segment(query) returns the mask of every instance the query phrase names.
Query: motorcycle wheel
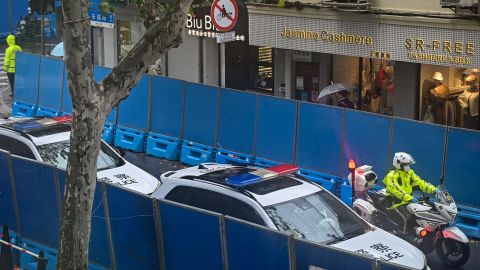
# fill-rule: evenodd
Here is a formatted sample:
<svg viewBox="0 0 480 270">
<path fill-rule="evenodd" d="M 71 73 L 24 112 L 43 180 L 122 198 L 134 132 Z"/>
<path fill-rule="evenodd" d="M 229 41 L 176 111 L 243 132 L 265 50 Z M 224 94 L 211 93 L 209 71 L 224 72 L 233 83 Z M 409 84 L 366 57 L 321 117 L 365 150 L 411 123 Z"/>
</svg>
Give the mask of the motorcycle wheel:
<svg viewBox="0 0 480 270">
<path fill-rule="evenodd" d="M 459 267 L 463 265 L 467 262 L 469 258 L 470 252 L 469 244 L 457 241 L 452 239 L 446 238 L 440 238 L 436 244 L 436 252 L 442 262 L 446 265 L 452 267 Z"/>
</svg>

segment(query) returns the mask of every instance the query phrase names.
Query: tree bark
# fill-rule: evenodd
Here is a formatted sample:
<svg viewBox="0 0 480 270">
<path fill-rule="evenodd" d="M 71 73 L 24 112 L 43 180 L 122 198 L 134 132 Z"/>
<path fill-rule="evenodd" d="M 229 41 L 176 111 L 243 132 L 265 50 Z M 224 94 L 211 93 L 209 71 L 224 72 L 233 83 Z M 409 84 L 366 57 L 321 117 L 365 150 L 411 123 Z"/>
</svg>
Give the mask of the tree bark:
<svg viewBox="0 0 480 270">
<path fill-rule="evenodd" d="M 138 82 L 149 66 L 165 52 L 169 49 L 181 43 L 186 16 L 192 0 L 174 0 L 168 1 L 168 7 L 164 17 L 160 20 L 152 22 L 146 33 L 125 58 L 101 83 L 97 84 L 93 78 L 93 66 L 89 39 L 90 33 L 90 23 L 88 15 L 88 0 L 62 0 L 64 27 L 63 35 L 64 39 L 65 56 L 70 94 L 72 99 L 73 111 L 72 131 L 70 137 L 70 149 L 67 168 L 67 179 L 61 215 L 61 226 L 57 269 L 88 269 L 88 258 L 89 240 L 91 228 L 91 213 L 97 178 L 97 159 L 100 149 L 102 129 L 107 116 L 113 107 L 128 96 L 131 90 Z"/>
</svg>

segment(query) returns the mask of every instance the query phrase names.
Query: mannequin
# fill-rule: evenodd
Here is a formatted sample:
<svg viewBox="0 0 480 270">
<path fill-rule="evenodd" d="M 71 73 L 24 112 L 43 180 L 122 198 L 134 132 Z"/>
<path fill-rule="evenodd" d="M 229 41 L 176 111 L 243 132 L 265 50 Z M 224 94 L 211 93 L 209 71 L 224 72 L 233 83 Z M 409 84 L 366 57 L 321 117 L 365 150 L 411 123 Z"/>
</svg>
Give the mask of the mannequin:
<svg viewBox="0 0 480 270">
<path fill-rule="evenodd" d="M 463 119 L 464 119 L 462 127 L 474 129 L 478 129 L 479 100 L 479 93 L 478 78 L 474 75 L 470 75 L 466 77 L 465 81 L 470 87 L 463 92 L 458 98 L 458 102 L 462 110 Z"/>
<path fill-rule="evenodd" d="M 438 124 L 446 124 L 446 111 L 445 104 L 449 96 L 449 92 L 447 87 L 443 83 L 443 75 L 439 72 L 435 72 L 432 78 L 433 78 L 435 84 L 434 88 L 430 89 L 430 92 L 432 104 L 432 111 L 435 117 L 435 122 Z"/>
</svg>

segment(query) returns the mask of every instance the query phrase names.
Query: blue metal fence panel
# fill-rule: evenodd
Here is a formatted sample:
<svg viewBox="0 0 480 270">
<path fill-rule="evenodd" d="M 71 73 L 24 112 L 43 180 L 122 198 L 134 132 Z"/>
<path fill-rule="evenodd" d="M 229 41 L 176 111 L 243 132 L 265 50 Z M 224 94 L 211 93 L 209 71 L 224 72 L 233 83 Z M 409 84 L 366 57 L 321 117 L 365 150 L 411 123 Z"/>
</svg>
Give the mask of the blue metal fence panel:
<svg viewBox="0 0 480 270">
<path fill-rule="evenodd" d="M 335 108 L 314 104 L 301 102 L 299 106 L 297 144 L 297 165 L 311 169 L 336 175 L 340 175 L 340 164 L 342 163 L 341 154 L 341 147 L 343 127 L 343 109 Z"/>
<path fill-rule="evenodd" d="M 294 163 L 294 151 L 296 120 L 297 117 L 296 112 L 296 101 L 289 100 L 266 96 L 258 96 L 258 106 L 255 149 L 256 156 L 274 161 L 286 163 Z"/>
<path fill-rule="evenodd" d="M 159 259 L 158 257 L 155 224 L 153 213 L 153 205 L 151 199 L 145 196 L 122 189 L 112 185 L 107 185 L 106 188 L 108 196 L 108 205 L 114 249 L 115 250 L 117 266 L 118 269 L 159 269 Z"/>
<path fill-rule="evenodd" d="M 197 211 L 190 208 L 185 208 L 178 204 L 174 204 L 163 201 L 159 201 L 159 207 L 160 211 L 162 232 L 166 269 L 172 270 L 195 269 L 200 269 L 219 270 L 223 269 L 221 244 L 219 222 L 219 215 L 202 211 Z"/>
<path fill-rule="evenodd" d="M 312 269 L 312 267 L 316 267 L 320 269 L 330 269 L 335 270 L 348 269 L 369 270 L 374 269 L 375 260 L 372 258 L 351 253 L 332 247 L 316 244 L 309 242 L 295 239 L 295 248 L 297 263 L 297 269 Z"/>
<path fill-rule="evenodd" d="M 71 113 L 73 110 L 70 92 L 69 93 L 68 76 L 67 70 L 68 69 L 64 68 L 63 81 L 63 91 L 62 106 L 61 110 L 64 112 L 69 113 Z"/>
<path fill-rule="evenodd" d="M 43 57 L 41 61 L 40 70 L 40 77 L 39 92 L 38 105 L 46 107 L 55 110 L 60 111 L 62 106 L 62 95 L 63 85 L 64 63 L 62 60 L 53 58 Z"/>
<path fill-rule="evenodd" d="M 38 98 L 38 91 L 39 69 L 41 60 L 41 56 L 24 53 L 16 53 L 16 63 L 15 86 L 15 100 L 26 102 L 32 104 L 37 104 Z"/>
<path fill-rule="evenodd" d="M 118 115 L 118 119 L 117 124 L 126 127 L 142 130 L 146 130 L 150 127 L 148 122 L 149 118 L 150 90 L 150 75 L 143 75 L 139 82 L 132 90 L 128 98 L 123 101 L 119 104 Z"/>
<path fill-rule="evenodd" d="M 9 168 L 9 164 L 10 154 L 0 149 L 0 208 L 1 206 L 0 215 L 0 225 L 8 225 L 10 229 L 16 231 L 17 229 L 14 204 L 13 199 L 13 195 L 10 175 Z"/>
<path fill-rule="evenodd" d="M 411 154 L 417 162 L 413 167 L 416 173 L 429 182 L 436 185 L 439 181 L 442 175 L 446 129 L 445 126 L 430 124 L 411 120 L 395 118 L 393 122 L 392 155 L 396 152 L 406 152 Z"/>
<path fill-rule="evenodd" d="M 199 84 L 187 83 L 186 88 L 186 94 L 184 118 L 184 139 L 189 140 L 206 145 L 211 146 L 215 146 L 217 123 L 217 112 L 218 96 L 217 98 L 218 88 Z"/>
<path fill-rule="evenodd" d="M 153 76 L 152 78 L 150 124 L 150 131 L 179 138 L 181 137 L 182 131 L 184 92 L 184 88 L 185 82 L 183 81 L 167 78 L 168 77 Z"/>
<path fill-rule="evenodd" d="M 256 95 L 252 93 L 237 91 L 228 89 L 224 89 L 220 92 L 218 134 L 217 147 L 251 155 L 254 153 L 254 138 L 256 111 Z"/>
<path fill-rule="evenodd" d="M 15 189 L 18 207 L 21 233 L 24 237 L 47 246 L 54 248 L 58 248 L 58 239 L 60 227 L 60 216 L 57 201 L 57 196 L 55 182 L 55 168 L 51 166 L 22 158 L 12 156 L 11 158 L 15 184 Z"/>
<path fill-rule="evenodd" d="M 288 235 L 276 231 L 272 231 L 264 228 L 235 220 L 234 219 L 226 218 L 227 245 L 229 268 L 230 270 L 259 269 L 289 270 L 289 266 Z"/>
<path fill-rule="evenodd" d="M 372 165 L 374 170 L 380 175 L 385 175 L 387 171 L 391 166 L 391 161 L 389 161 L 391 136 L 390 132 L 391 126 L 391 118 L 384 116 L 368 113 L 350 110 L 345 110 L 345 126 L 343 150 L 343 163 L 341 168 L 342 176 L 346 177 L 349 173 L 347 164 L 349 159 L 354 159 L 358 166 L 366 164 Z"/>
<path fill-rule="evenodd" d="M 102 196 L 102 183 L 98 183 L 95 191 L 92 212 L 91 228 L 89 250 L 89 261 L 104 267 L 111 267 L 111 260 L 109 252 L 109 247 L 107 235 L 107 227 L 105 218 L 104 207 L 104 202 Z M 59 180 L 60 196 L 60 202 L 64 203 L 63 202 L 64 193 L 66 180 L 66 171 L 62 170 L 57 170 Z"/>
<path fill-rule="evenodd" d="M 480 208 L 480 198 L 479 193 L 480 187 L 480 183 L 478 175 L 478 162 L 480 159 L 480 132 L 454 128 L 449 128 L 448 139 L 447 157 L 445 167 L 445 182 L 448 189 L 452 194 L 458 204 Z"/>
</svg>

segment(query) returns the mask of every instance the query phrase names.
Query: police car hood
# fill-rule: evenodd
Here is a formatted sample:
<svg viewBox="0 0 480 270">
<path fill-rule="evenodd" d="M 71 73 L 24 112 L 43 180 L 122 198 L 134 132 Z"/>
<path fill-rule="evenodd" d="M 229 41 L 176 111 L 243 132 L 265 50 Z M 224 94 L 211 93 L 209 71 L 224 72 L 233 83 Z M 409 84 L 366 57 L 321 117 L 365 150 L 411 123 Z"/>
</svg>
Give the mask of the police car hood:
<svg viewBox="0 0 480 270">
<path fill-rule="evenodd" d="M 399 238 L 380 229 L 376 228 L 376 229 L 345 241 L 334 244 L 332 246 L 346 250 L 359 253 L 381 259 L 382 260 L 416 269 L 424 269 L 425 265 L 425 259 L 424 255 L 420 250 L 404 240 Z"/>
<path fill-rule="evenodd" d="M 101 181 L 139 192 L 143 194 L 150 194 L 161 184 L 156 178 L 132 164 L 126 163 L 123 165 L 115 168 L 109 169 L 101 170 L 97 172 L 97 179 Z"/>
</svg>

